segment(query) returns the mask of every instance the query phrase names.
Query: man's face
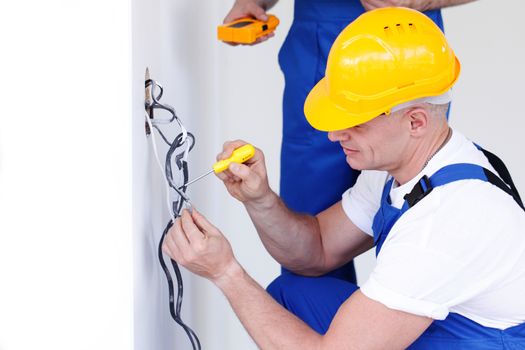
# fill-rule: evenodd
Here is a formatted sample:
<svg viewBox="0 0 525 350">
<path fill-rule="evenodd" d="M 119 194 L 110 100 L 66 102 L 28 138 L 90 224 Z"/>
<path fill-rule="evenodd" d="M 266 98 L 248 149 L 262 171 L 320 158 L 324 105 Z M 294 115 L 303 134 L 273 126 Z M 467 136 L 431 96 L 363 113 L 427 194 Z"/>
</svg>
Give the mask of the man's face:
<svg viewBox="0 0 525 350">
<path fill-rule="evenodd" d="M 350 128 L 337 131 L 329 132 L 328 137 L 333 142 L 339 142 L 346 156 L 346 160 L 353 169 L 360 170 L 385 170 L 390 171 L 394 170 L 399 166 L 403 152 L 407 145 L 408 139 L 408 130 L 405 126 L 403 114 L 396 114 L 388 115 L 382 115 L 371 120 L 366 123 Z"/>
</svg>

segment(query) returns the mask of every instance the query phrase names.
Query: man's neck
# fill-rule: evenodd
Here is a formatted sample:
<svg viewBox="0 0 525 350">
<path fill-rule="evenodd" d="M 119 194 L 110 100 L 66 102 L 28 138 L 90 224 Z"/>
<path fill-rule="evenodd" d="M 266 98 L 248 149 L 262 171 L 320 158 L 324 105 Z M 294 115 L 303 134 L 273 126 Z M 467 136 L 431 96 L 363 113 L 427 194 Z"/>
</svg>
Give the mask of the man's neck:
<svg viewBox="0 0 525 350">
<path fill-rule="evenodd" d="M 389 172 L 400 186 L 408 182 L 423 170 L 434 156 L 443 148 L 450 138 L 452 134 L 452 130 L 447 124 L 437 132 L 434 137 L 428 138 L 428 142 L 422 142 L 417 148 L 416 146 L 410 157 L 407 157 L 398 169 Z"/>
</svg>

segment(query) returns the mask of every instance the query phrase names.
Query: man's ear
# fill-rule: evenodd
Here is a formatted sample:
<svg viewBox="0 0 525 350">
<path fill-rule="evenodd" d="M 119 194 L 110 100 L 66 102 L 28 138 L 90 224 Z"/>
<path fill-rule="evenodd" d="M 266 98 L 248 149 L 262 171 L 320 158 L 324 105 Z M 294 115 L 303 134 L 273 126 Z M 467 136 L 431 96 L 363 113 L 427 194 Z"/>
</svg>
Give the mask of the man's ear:
<svg viewBox="0 0 525 350">
<path fill-rule="evenodd" d="M 411 108 L 404 114 L 410 126 L 410 133 L 416 135 L 420 135 L 426 131 L 429 121 L 429 115 L 427 111 L 422 107 L 416 107 Z"/>
</svg>

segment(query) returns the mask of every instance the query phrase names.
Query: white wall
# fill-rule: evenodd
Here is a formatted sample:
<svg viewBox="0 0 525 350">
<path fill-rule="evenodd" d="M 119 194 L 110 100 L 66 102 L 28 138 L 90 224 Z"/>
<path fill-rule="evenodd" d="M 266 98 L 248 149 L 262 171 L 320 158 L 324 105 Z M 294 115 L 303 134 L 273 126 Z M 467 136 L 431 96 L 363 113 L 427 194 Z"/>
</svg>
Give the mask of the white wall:
<svg viewBox="0 0 525 350">
<path fill-rule="evenodd" d="M 214 26 L 214 20 L 209 17 L 215 12 L 202 4 L 186 1 L 156 0 L 150 1 L 134 0 L 132 4 L 133 20 L 133 159 L 133 213 L 135 280 L 135 350 L 189 348 L 189 342 L 181 329 L 169 316 L 167 284 L 157 258 L 157 245 L 169 217 L 165 204 L 162 177 L 154 161 L 150 140 L 144 134 L 144 80 L 145 68 L 149 67 L 151 78 L 158 80 L 165 88 L 161 102 L 172 105 L 190 132 L 195 132 L 198 141 L 191 155 L 190 163 L 198 162 L 199 150 L 213 148 L 214 133 L 205 131 L 217 129 L 215 110 L 215 72 L 216 60 L 213 45 L 213 31 L 205 30 Z M 201 301 L 194 296 L 198 289 L 193 287 L 195 280 L 184 271 L 185 295 L 182 311 L 183 320 L 200 335 L 206 323 L 202 321 L 202 326 L 196 325 L 196 306 Z M 171 141 L 180 131 L 175 124 L 162 128 Z M 164 159 L 167 149 L 157 136 L 160 158 Z M 195 125 L 205 122 L 208 127 L 196 132 Z"/>
<path fill-rule="evenodd" d="M 0 129 L 0 350 L 23 350 L 38 349 L 51 350 L 132 349 L 132 301 L 131 208 L 130 67 L 131 57 L 130 6 L 126 0 L 77 2 L 53 0 L 45 1 L 0 2 L 1 73 L 0 98 L 2 107 Z"/>
<path fill-rule="evenodd" d="M 523 108 L 525 89 L 525 28 L 522 23 L 522 14 L 525 9 L 525 2 L 518 0 L 509 0 L 504 3 L 493 1 L 478 1 L 468 5 L 448 9 L 444 12 L 446 33 L 462 65 L 462 72 L 455 89 L 455 95 L 451 115 L 451 124 L 477 143 L 499 155 L 506 163 L 522 196 L 525 196 L 525 169 L 523 165 L 525 142 L 523 135 L 525 128 L 525 112 Z"/>
</svg>

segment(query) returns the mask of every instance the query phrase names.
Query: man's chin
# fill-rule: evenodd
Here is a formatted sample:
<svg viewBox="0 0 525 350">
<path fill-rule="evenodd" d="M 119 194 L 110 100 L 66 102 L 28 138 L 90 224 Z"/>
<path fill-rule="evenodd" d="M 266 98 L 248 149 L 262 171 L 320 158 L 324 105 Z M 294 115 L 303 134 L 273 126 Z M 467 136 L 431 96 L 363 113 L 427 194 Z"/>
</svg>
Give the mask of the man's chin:
<svg viewBox="0 0 525 350">
<path fill-rule="evenodd" d="M 362 170 L 366 170 L 365 166 L 361 163 L 356 160 L 357 159 L 350 157 L 352 156 L 346 156 L 346 161 L 347 163 L 352 169 L 360 171 Z"/>
</svg>

